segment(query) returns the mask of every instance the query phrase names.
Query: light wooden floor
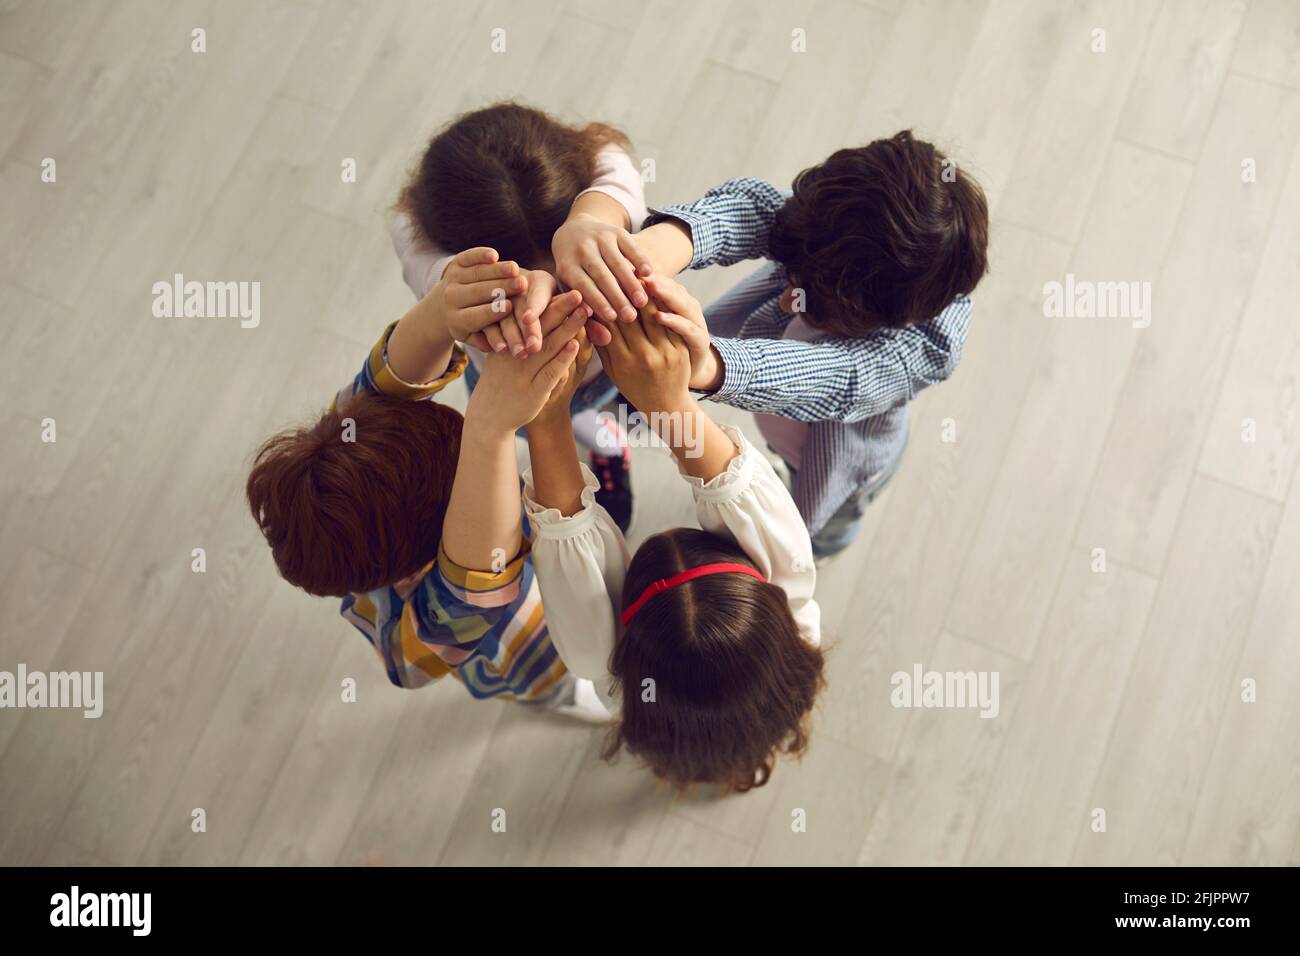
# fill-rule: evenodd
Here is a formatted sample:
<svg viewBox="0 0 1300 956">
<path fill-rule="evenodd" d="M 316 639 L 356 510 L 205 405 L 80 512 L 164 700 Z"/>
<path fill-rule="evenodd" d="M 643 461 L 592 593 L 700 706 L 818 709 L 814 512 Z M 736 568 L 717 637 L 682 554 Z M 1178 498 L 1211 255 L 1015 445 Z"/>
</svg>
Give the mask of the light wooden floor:
<svg viewBox="0 0 1300 956">
<path fill-rule="evenodd" d="M 0 862 L 606 864 L 1300 863 L 1300 313 L 1300 5 L 1293 0 L 879 0 L 409 3 L 0 0 L 0 350 L 4 357 L 0 669 L 104 670 L 108 701 L 98 722 L 67 711 L 0 711 Z M 630 762 L 600 763 L 597 731 L 471 700 L 452 684 L 410 694 L 389 687 L 369 648 L 333 608 L 279 582 L 240 496 L 249 451 L 271 430 L 311 415 L 358 365 L 377 331 L 410 302 L 383 229 L 383 212 L 428 133 L 457 111 L 515 95 L 566 117 L 616 121 L 657 168 L 651 202 L 682 200 L 733 174 L 785 181 L 832 150 L 914 126 L 978 175 L 993 201 L 992 273 L 978 291 L 971 339 L 957 375 L 916 402 L 906 463 L 853 548 L 824 572 L 819 589 L 831 643 L 829 681 L 809 755 L 746 797 L 670 799 Z M 1001 715 L 892 709 L 888 676 L 918 662 L 929 668 L 1000 671 Z M 151 317 L 151 284 L 178 271 L 191 278 L 262 281 L 262 325 Z M 1042 285 L 1070 272 L 1084 279 L 1152 282 L 1154 322 L 1043 318 Z M 638 452 L 639 536 L 689 520 L 689 499 L 654 452 Z M 707 302 L 742 271 L 694 274 L 689 283 Z M 189 52 L 193 28 L 206 28 L 208 53 Z M 359 702 L 340 702 L 345 677 L 357 678 Z M 194 547 L 207 549 L 207 574 L 190 572 Z M 806 29 L 808 53 L 790 52 L 792 29 Z M 45 417 L 57 420 L 57 443 L 39 441 Z M 507 53 L 489 52 L 495 27 L 506 29 Z M 355 185 L 339 180 L 346 157 L 359 163 Z M 45 157 L 57 160 L 57 183 L 39 179 Z M 507 810 L 507 833 L 490 829 L 493 808 Z M 1240 701 L 1245 678 L 1258 682 L 1258 702 Z M 1106 833 L 1089 828 L 1094 807 L 1107 811 Z M 793 810 L 807 812 L 807 833 L 791 832 Z M 191 832 L 191 811 L 202 807 L 208 831 Z M 1242 160 L 1254 159 L 1258 181 L 1242 183 Z M 1106 52 L 1092 53 L 1094 27 L 1106 30 Z"/>
</svg>

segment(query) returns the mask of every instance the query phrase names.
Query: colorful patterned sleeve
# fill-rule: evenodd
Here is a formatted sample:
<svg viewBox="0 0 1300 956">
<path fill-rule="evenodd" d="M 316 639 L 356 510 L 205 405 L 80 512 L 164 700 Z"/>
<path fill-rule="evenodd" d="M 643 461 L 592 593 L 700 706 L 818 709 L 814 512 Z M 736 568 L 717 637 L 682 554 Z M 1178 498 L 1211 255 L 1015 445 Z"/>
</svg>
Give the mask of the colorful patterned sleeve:
<svg viewBox="0 0 1300 956">
<path fill-rule="evenodd" d="M 517 555 L 508 562 L 504 562 L 500 571 L 481 571 L 468 569 L 456 563 L 440 548 L 438 559 L 438 572 L 445 586 L 458 601 L 470 607 L 481 608 L 495 608 L 507 606 L 515 601 L 519 596 L 523 578 L 524 566 L 530 552 L 530 542 L 525 538 Z"/>
<path fill-rule="evenodd" d="M 447 369 L 442 376 L 430 382 L 422 384 L 408 383 L 395 374 L 389 364 L 387 351 L 389 339 L 398 322 L 394 321 L 387 327 L 371 350 L 360 371 L 351 382 L 339 391 L 330 405 L 330 411 L 345 407 L 348 400 L 359 392 L 366 391 L 399 399 L 422 400 L 431 398 L 463 375 L 469 358 L 459 345 L 454 345 L 452 355 Z"/>
<path fill-rule="evenodd" d="M 456 668 L 458 678 L 472 697 L 540 701 L 554 692 L 567 671 L 550 638 L 527 539 L 519 552 L 497 572 L 483 572 L 461 567 L 441 552 L 437 572 L 425 593 L 441 595 L 441 614 L 432 631 L 453 633 L 462 647 L 475 638 L 475 653 Z"/>
<path fill-rule="evenodd" d="M 439 561 L 431 563 L 416 580 L 344 598 L 339 612 L 365 636 L 382 660 L 391 684 L 413 690 L 454 671 L 479 654 L 496 657 L 504 620 L 512 616 L 512 603 L 518 601 L 523 573 L 523 552 L 497 576 L 460 568 L 440 553 Z"/>
<path fill-rule="evenodd" d="M 341 614 L 365 636 L 379 656 L 391 683 L 398 687 L 416 689 L 451 672 L 451 666 L 431 647 L 420 640 L 418 623 L 412 606 L 392 587 L 363 594 L 349 595 L 342 600 Z"/>
<path fill-rule="evenodd" d="M 543 694 L 565 671 L 546 636 L 545 621 L 525 542 L 522 550 L 497 573 L 465 569 L 441 553 L 416 582 L 400 589 L 391 587 L 344 598 L 340 613 L 366 637 L 381 659 L 391 683 L 412 690 L 451 673 L 476 697 L 505 697 L 529 700 Z"/>
</svg>

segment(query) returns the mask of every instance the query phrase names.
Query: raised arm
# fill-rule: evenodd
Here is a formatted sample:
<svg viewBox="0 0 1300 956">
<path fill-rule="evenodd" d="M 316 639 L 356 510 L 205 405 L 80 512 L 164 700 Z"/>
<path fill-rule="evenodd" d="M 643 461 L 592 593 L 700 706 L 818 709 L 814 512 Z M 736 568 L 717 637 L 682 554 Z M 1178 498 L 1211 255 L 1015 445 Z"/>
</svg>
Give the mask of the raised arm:
<svg viewBox="0 0 1300 956">
<path fill-rule="evenodd" d="M 462 567 L 479 571 L 499 571 L 521 551 L 519 477 L 514 445 L 514 431 L 533 418 L 557 386 L 564 381 L 579 347 L 574 338 L 588 317 L 576 291 L 555 297 L 542 315 L 542 327 L 547 330 L 541 351 L 520 361 L 506 354 L 489 357 L 465 415 L 457 471 L 443 526 L 442 549 L 449 558 Z"/>
<path fill-rule="evenodd" d="M 554 277 L 543 269 L 530 269 L 512 261 L 498 262 L 495 251 L 477 247 L 454 255 L 432 246 L 420 236 L 410 215 L 403 211 L 395 214 L 390 222 L 390 236 L 401 265 L 404 280 L 419 300 L 435 294 L 449 311 L 486 307 L 491 310 L 491 322 L 464 329 L 465 334 L 456 338 L 483 352 L 509 351 L 518 356 L 538 350 L 541 338 L 538 328 L 538 318 L 557 289 Z M 484 264 L 497 265 L 493 284 L 481 285 L 483 270 L 472 268 Z"/>
<path fill-rule="evenodd" d="M 474 334 L 500 318 L 489 303 L 493 302 L 491 288 L 517 288 L 521 281 L 516 263 L 498 261 L 494 250 L 482 247 L 458 253 L 445 275 L 400 319 L 386 328 L 368 356 L 360 372 L 336 394 L 330 406 L 343 410 L 352 396 L 363 390 L 401 399 L 427 399 L 463 374 L 468 358 L 454 343 Z"/>
<path fill-rule="evenodd" d="M 959 362 L 969 326 L 971 301 L 964 298 L 955 301 L 936 318 L 899 329 L 882 330 L 861 338 L 841 338 L 810 342 L 762 339 L 712 339 L 713 350 L 720 359 L 721 379 L 709 398 L 744 410 L 770 413 L 805 422 L 830 421 L 853 422 L 872 417 L 908 401 L 926 387 L 949 378 Z"/>
<path fill-rule="evenodd" d="M 614 643 L 625 572 L 630 557 L 624 538 L 612 518 L 594 501 L 598 481 L 578 459 L 568 408 L 579 375 L 575 372 L 528 427 L 531 468 L 525 473 L 524 502 L 533 533 L 532 554 L 552 642 L 567 667 L 577 676 L 592 680 L 602 700 L 612 709 L 616 708 L 607 665 Z M 589 348 L 580 353 L 575 369 L 585 368 Z"/>
<path fill-rule="evenodd" d="M 551 246 L 557 276 L 570 287 L 581 292 L 584 302 L 606 321 L 635 319 L 635 309 L 647 301 L 637 276 L 648 274 L 652 266 L 633 234 L 646 216 L 643 181 L 630 156 L 615 144 L 602 149 L 597 158 L 596 180 L 575 199 L 564 225 L 554 232 Z"/>
<path fill-rule="evenodd" d="M 749 178 L 736 178 L 709 189 L 701 199 L 652 211 L 638 239 L 654 260 L 655 271 L 671 277 L 685 268 L 699 269 L 712 265 L 730 265 L 743 260 L 768 257 L 771 230 L 777 213 L 788 195 L 766 181 Z"/>
<path fill-rule="evenodd" d="M 686 342 L 660 318 L 658 307 L 652 304 L 643 309 L 639 321 L 614 327 L 611 331 L 611 343 L 601 350 L 602 363 L 624 395 L 648 421 L 672 452 L 684 474 L 706 480 L 723 473 L 738 451 L 733 442 L 699 407 L 689 392 L 692 356 Z"/>
<path fill-rule="evenodd" d="M 810 537 L 793 499 L 766 459 L 748 444 L 738 429 L 718 425 L 695 404 L 687 389 L 689 348 L 650 310 L 643 310 L 643 321 L 614 329 L 612 342 L 601 357 L 614 380 L 670 447 L 682 475 L 692 488 L 701 529 L 732 538 L 770 581 L 784 590 L 801 634 L 814 645 L 820 641 L 820 611 L 813 597 L 816 579 Z"/>
<path fill-rule="evenodd" d="M 680 284 L 656 274 L 645 281 L 649 292 L 666 307 L 657 319 L 683 338 L 692 356 L 691 388 L 708 393 L 710 399 L 755 412 L 764 412 L 806 422 L 827 421 L 852 422 L 871 417 L 910 400 L 925 387 L 948 378 L 958 364 L 969 326 L 971 301 L 965 297 L 956 300 L 936 318 L 899 329 L 885 329 L 858 339 L 840 338 L 808 342 L 786 339 L 737 339 L 709 337 L 700 305 Z"/>
</svg>

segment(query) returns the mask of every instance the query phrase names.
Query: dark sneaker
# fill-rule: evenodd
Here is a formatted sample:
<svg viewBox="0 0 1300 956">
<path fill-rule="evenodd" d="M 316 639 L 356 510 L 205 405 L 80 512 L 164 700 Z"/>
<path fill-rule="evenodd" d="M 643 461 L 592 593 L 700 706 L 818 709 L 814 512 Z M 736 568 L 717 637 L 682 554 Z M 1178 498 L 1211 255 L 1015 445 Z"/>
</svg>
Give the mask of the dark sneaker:
<svg viewBox="0 0 1300 956">
<path fill-rule="evenodd" d="M 624 534 L 629 531 L 633 515 L 633 495 L 630 478 L 630 450 L 624 449 L 621 454 L 610 456 L 590 455 L 590 468 L 600 483 L 595 495 L 597 502 L 607 511 Z"/>
</svg>

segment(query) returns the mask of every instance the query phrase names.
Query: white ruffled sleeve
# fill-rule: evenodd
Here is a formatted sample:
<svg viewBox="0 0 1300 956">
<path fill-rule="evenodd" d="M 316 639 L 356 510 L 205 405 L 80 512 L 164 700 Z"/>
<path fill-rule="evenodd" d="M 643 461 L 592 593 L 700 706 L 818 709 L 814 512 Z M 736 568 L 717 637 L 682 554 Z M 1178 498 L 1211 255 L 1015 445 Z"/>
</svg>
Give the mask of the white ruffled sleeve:
<svg viewBox="0 0 1300 956">
<path fill-rule="evenodd" d="M 551 640 L 567 668 L 577 676 L 592 680 L 601 699 L 612 712 L 620 707 L 608 666 L 616 637 L 625 575 L 630 556 L 624 537 L 610 515 L 594 499 L 599 482 L 583 463 L 584 489 L 581 494 L 582 509 L 566 518 L 557 508 L 544 508 L 536 500 L 531 467 L 524 474 L 524 505 L 532 530 L 531 553 L 542 596 L 543 607 Z"/>
<path fill-rule="evenodd" d="M 682 473 L 694 493 L 698 521 L 702 529 L 734 539 L 769 580 L 785 591 L 801 636 L 815 646 L 820 645 L 820 610 L 814 598 L 816 574 L 809 533 L 792 497 L 769 463 L 733 425 L 719 425 L 740 450 L 725 472 L 707 481 Z"/>
<path fill-rule="evenodd" d="M 618 145 L 612 144 L 600 150 L 596 157 L 595 177 L 590 186 L 580 192 L 578 196 L 594 191 L 603 193 L 621 204 L 629 215 L 629 231 L 633 233 L 639 232 L 648 214 L 644 193 L 644 185 L 641 174 L 630 155 Z"/>
</svg>

